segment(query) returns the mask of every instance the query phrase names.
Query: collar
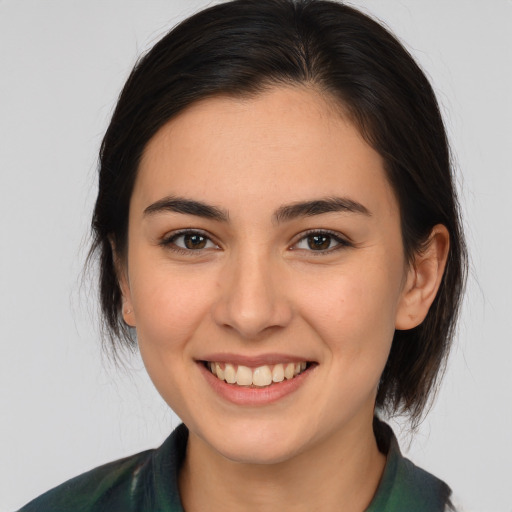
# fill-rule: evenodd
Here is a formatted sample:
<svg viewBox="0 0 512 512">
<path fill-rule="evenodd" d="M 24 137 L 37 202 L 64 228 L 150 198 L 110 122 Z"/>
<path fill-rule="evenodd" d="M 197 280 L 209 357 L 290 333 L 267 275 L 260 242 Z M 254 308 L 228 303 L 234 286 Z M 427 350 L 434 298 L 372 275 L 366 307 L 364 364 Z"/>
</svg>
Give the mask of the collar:
<svg viewBox="0 0 512 512">
<path fill-rule="evenodd" d="M 375 416 L 374 423 L 374 430 L 379 450 L 386 455 L 386 463 L 384 472 L 373 500 L 365 512 L 442 512 L 450 506 L 450 499 L 451 490 L 446 484 L 429 473 L 416 466 L 401 454 L 397 440 L 391 428 Z M 161 447 L 152 454 L 152 470 L 154 495 L 152 505 L 154 510 L 165 512 L 184 512 L 179 494 L 178 483 L 178 474 L 184 460 L 188 436 L 188 429 L 184 424 L 180 424 L 167 439 Z"/>
</svg>

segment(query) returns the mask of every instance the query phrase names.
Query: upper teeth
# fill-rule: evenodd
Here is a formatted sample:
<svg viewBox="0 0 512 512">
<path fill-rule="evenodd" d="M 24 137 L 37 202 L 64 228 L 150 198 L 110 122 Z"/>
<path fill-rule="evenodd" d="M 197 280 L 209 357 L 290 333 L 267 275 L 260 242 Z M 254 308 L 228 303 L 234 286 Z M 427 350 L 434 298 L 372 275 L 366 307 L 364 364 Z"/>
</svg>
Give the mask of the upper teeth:
<svg viewBox="0 0 512 512">
<path fill-rule="evenodd" d="M 291 379 L 306 369 L 306 362 L 288 363 L 282 363 L 274 365 L 265 365 L 254 368 L 241 365 L 237 366 L 229 363 L 209 362 L 207 365 L 211 372 L 220 379 L 232 384 L 237 384 L 243 386 L 250 386 L 252 385 L 261 387 L 270 385 L 274 382 L 280 382 L 286 379 Z"/>
</svg>

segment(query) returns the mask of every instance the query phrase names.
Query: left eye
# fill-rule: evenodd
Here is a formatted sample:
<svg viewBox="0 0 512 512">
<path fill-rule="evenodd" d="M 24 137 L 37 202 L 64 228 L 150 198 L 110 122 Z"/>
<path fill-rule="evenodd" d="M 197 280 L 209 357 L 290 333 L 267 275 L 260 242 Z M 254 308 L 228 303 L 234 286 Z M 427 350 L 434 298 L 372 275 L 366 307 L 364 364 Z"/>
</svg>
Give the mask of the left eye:
<svg viewBox="0 0 512 512">
<path fill-rule="evenodd" d="M 316 232 L 308 234 L 301 239 L 294 246 L 295 249 L 307 250 L 311 251 L 320 252 L 328 251 L 339 247 L 348 245 L 349 244 L 339 237 L 329 233 L 321 232 Z"/>
</svg>

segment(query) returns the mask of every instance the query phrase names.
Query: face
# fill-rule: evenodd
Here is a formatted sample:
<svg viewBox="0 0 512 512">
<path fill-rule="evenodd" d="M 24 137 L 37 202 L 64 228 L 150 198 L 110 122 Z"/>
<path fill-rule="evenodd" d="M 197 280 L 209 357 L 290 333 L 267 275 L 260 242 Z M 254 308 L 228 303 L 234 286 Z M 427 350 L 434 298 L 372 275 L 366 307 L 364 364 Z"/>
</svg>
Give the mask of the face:
<svg viewBox="0 0 512 512">
<path fill-rule="evenodd" d="M 215 451 L 234 461 L 268 463 L 287 460 L 332 438 L 371 425 L 377 386 L 390 350 L 397 317 L 403 305 L 403 292 L 407 271 L 404 258 L 397 201 L 386 178 L 382 160 L 333 104 L 312 90 L 301 88 L 275 88 L 249 100 L 219 97 L 196 103 L 164 126 L 150 141 L 143 156 L 130 205 L 128 247 L 121 284 L 125 301 L 125 320 L 136 328 L 143 361 L 158 391 L 199 440 Z"/>
</svg>

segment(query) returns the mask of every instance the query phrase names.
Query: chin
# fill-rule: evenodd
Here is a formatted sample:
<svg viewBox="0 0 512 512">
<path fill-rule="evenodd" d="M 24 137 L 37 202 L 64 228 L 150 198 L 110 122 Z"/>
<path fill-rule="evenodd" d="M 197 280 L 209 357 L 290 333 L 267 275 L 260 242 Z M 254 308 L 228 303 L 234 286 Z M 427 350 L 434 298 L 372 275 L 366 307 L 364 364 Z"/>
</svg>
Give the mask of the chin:
<svg viewBox="0 0 512 512">
<path fill-rule="evenodd" d="M 220 454 L 227 459 L 233 462 L 241 464 L 272 465 L 285 462 L 291 459 L 297 454 L 299 450 L 288 444 L 283 442 L 269 442 L 268 440 L 264 443 L 260 443 L 253 438 L 252 440 L 242 439 L 230 443 L 226 446 L 223 444 L 217 447 L 215 447 Z"/>
<path fill-rule="evenodd" d="M 208 429 L 202 438 L 211 448 L 230 461 L 242 464 L 278 464 L 291 459 L 304 450 L 306 445 L 310 443 L 310 432 L 301 432 L 294 428 L 290 428 L 290 422 L 286 420 L 286 425 L 282 425 L 277 422 L 245 421 L 243 422 L 232 422 L 231 425 L 214 432 Z"/>
</svg>

